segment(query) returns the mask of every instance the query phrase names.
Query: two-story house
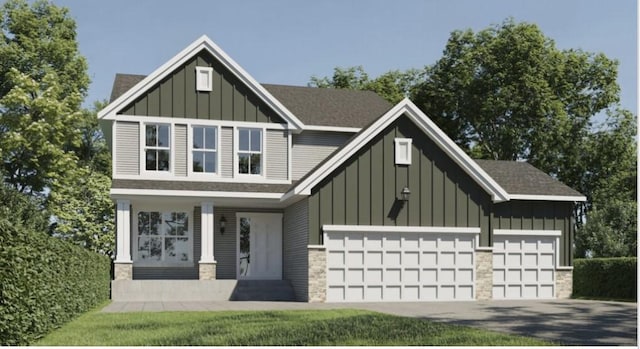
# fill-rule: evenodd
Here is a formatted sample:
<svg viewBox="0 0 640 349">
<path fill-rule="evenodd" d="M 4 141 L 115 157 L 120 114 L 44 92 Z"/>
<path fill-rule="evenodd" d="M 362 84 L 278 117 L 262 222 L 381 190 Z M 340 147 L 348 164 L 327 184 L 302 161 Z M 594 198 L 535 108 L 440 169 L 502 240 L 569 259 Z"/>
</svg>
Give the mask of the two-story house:
<svg viewBox="0 0 640 349">
<path fill-rule="evenodd" d="M 117 74 L 110 103 L 97 115 L 113 153 L 113 180 L 111 195 L 116 204 L 117 247 L 112 295 L 113 300 L 219 300 L 237 297 L 243 283 L 253 295 L 282 292 L 282 299 L 293 298 L 302 301 L 398 301 L 545 298 L 567 297 L 571 294 L 573 229 L 572 212 L 575 202 L 585 200 L 584 196 L 524 162 L 473 160 L 408 99 L 392 106 L 373 92 L 260 84 L 206 36 L 202 36 L 148 76 Z"/>
</svg>

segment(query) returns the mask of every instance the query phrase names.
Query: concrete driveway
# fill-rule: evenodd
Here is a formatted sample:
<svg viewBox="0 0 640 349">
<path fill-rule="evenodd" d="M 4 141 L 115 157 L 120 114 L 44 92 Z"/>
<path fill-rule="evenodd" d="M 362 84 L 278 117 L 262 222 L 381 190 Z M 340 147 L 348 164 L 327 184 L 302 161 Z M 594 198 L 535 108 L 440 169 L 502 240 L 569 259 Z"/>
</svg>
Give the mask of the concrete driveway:
<svg viewBox="0 0 640 349">
<path fill-rule="evenodd" d="M 637 346 L 637 303 L 632 303 L 574 300 L 537 300 L 535 301 L 498 301 L 394 303 L 331 303 L 327 304 L 287 302 L 133 302 L 124 303 L 113 302 L 101 311 L 106 312 L 157 311 L 208 311 L 231 310 L 286 310 L 354 308 L 457 324 L 549 340 L 559 344 L 576 345 L 608 345 Z"/>
<path fill-rule="evenodd" d="M 566 345 L 611 345 L 637 346 L 637 318 L 638 312 L 637 303 L 632 303 L 574 300 L 538 300 L 536 301 L 502 301 L 427 303 L 374 303 L 354 305 L 354 307 L 398 315 L 422 318 L 430 320 L 457 324 L 549 340 Z"/>
</svg>

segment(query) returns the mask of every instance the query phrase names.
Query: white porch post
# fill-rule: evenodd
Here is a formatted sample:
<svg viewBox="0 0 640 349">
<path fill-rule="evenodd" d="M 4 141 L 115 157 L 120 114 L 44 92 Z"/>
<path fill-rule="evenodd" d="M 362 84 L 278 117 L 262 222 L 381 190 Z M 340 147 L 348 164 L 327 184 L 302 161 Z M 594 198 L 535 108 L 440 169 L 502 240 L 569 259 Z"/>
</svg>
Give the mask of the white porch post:
<svg viewBox="0 0 640 349">
<path fill-rule="evenodd" d="M 201 202 L 201 258 L 199 262 L 199 276 L 200 280 L 214 280 L 216 277 L 216 262 L 214 256 L 214 210 L 212 202 Z"/>
<path fill-rule="evenodd" d="M 114 279 L 119 280 L 132 280 L 132 263 L 130 247 L 131 236 L 130 232 L 131 228 L 130 219 L 130 200 L 117 200 L 117 212 L 116 247 L 116 258 L 114 262 Z"/>
</svg>

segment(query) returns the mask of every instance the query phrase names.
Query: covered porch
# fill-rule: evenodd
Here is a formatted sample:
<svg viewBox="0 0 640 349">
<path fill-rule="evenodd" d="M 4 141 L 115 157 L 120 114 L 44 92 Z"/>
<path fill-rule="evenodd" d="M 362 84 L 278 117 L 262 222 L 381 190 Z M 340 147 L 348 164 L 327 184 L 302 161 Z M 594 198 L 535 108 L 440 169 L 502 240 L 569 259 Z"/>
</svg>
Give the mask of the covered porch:
<svg viewBox="0 0 640 349">
<path fill-rule="evenodd" d="M 280 194 L 258 193 L 252 197 L 189 198 L 182 196 L 131 195 L 116 198 L 116 258 L 114 262 L 114 279 L 112 283 L 112 299 L 126 301 L 163 301 L 176 300 L 191 301 L 226 300 L 242 298 L 251 293 L 251 287 L 265 286 L 273 292 L 272 298 L 279 298 L 278 294 L 286 295 L 291 286 L 283 277 L 283 212 Z M 289 295 L 287 299 L 295 299 L 295 295 Z"/>
</svg>

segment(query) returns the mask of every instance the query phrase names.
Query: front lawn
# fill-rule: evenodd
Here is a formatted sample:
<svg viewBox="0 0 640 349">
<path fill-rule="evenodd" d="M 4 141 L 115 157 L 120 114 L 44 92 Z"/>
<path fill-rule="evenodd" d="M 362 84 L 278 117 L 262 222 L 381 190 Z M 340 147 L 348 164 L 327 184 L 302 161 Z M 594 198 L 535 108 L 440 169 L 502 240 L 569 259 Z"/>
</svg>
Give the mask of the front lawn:
<svg viewBox="0 0 640 349">
<path fill-rule="evenodd" d="M 107 313 L 89 312 L 33 344 L 49 346 L 185 346 L 189 345 L 222 346 L 250 345 L 291 346 L 375 345 L 468 346 L 521 346 L 552 345 L 552 343 L 525 337 L 514 336 L 460 326 L 450 325 L 411 318 L 407 318 L 360 310 L 306 310 L 302 311 L 275 311 L 173 312 Z"/>
</svg>

